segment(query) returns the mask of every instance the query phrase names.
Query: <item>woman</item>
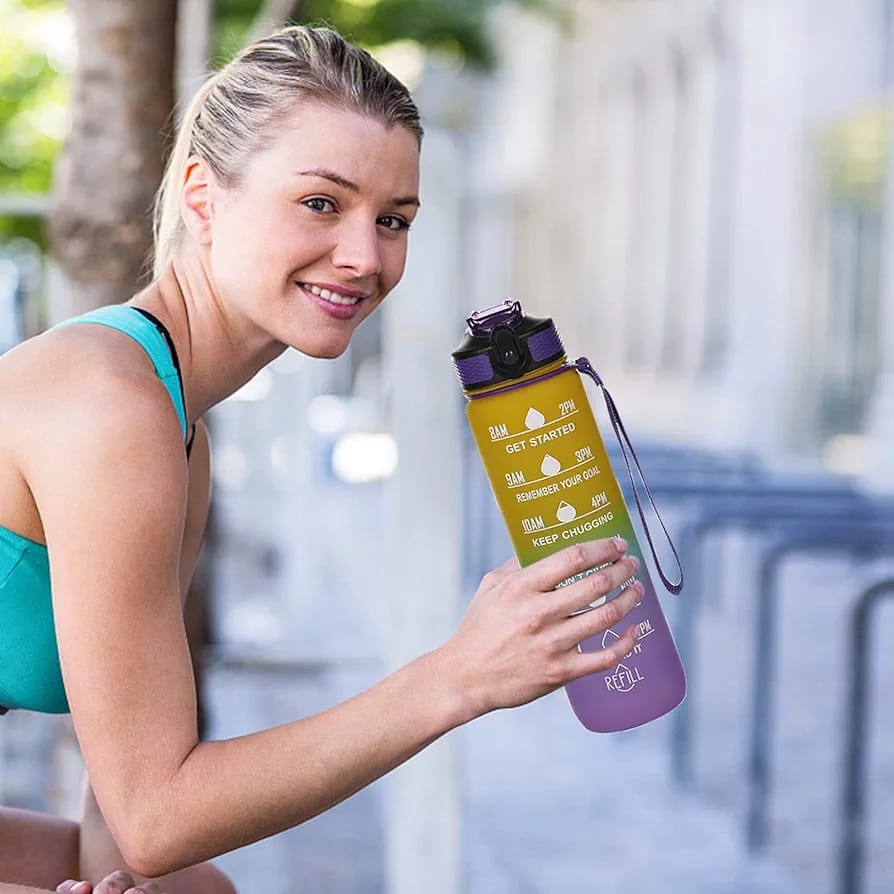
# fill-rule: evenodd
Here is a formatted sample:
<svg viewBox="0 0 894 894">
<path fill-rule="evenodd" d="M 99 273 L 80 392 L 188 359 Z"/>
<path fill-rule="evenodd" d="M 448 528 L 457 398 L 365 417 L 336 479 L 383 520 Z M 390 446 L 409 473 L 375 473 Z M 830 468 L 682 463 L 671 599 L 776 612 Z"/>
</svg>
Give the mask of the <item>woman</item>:
<svg viewBox="0 0 894 894">
<path fill-rule="evenodd" d="M 0 891 L 67 890 L 123 891 L 133 878 L 165 878 L 141 891 L 233 891 L 226 879 L 202 861 L 304 822 L 378 778 L 451 729 L 494 709 L 524 704 L 582 675 L 614 666 L 635 644 L 633 627 L 603 652 L 580 653 L 576 644 L 619 622 L 640 596 L 635 586 L 595 611 L 569 616 L 616 587 L 636 570 L 621 540 L 602 540 L 571 548 L 523 570 L 512 560 L 484 577 L 458 631 L 444 646 L 411 662 L 369 690 L 319 715 L 229 741 L 197 742 L 195 693 L 182 617 L 183 600 L 201 541 L 209 497 L 209 444 L 201 416 L 290 346 L 313 357 L 338 357 L 360 323 L 377 308 L 403 275 L 409 227 L 418 209 L 420 118 L 405 88 L 365 53 L 326 29 L 288 28 L 250 47 L 204 86 L 185 116 L 156 208 L 156 281 L 129 301 L 54 328 L 0 357 L 0 704 L 12 708 L 71 712 L 90 784 L 82 827 L 0 808 L 0 882 Z M 557 582 L 598 564 L 605 569 L 554 593 Z"/>
</svg>

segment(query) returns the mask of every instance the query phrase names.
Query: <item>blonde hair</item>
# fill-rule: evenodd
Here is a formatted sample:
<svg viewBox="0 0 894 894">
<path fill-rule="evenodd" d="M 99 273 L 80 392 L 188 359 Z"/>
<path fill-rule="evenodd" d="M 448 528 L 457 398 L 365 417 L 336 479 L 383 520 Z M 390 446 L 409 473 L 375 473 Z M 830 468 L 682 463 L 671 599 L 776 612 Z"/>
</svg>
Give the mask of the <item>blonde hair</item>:
<svg viewBox="0 0 894 894">
<path fill-rule="evenodd" d="M 168 263 L 184 229 L 179 208 L 186 161 L 195 154 L 203 158 L 225 188 L 238 187 L 249 157 L 264 146 L 274 125 L 299 101 L 311 100 L 371 117 L 390 127 L 398 123 L 410 130 L 421 144 L 423 131 L 416 107 L 406 87 L 367 52 L 351 44 L 331 29 L 323 27 L 289 26 L 247 47 L 233 60 L 204 83 L 186 108 L 154 205 L 154 275 L 159 276 Z"/>
</svg>

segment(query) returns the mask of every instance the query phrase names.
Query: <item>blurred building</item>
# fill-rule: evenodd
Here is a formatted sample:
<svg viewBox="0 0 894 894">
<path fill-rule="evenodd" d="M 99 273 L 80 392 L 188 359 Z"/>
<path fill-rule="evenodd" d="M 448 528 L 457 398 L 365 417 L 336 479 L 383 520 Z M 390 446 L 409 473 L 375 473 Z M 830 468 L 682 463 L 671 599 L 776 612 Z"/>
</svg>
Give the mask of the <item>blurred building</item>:
<svg viewBox="0 0 894 894">
<path fill-rule="evenodd" d="M 894 420 L 894 293 L 882 271 L 892 268 L 884 237 L 890 67 L 892 0 L 578 0 L 564 23 L 509 10 L 493 23 L 502 61 L 496 75 L 481 86 L 467 150 L 470 290 L 464 297 L 470 311 L 514 295 L 532 312 L 554 313 L 570 354 L 588 353 L 615 391 L 629 425 L 639 433 L 723 447 L 733 446 L 864 475 L 874 484 L 894 481 Z"/>
</svg>

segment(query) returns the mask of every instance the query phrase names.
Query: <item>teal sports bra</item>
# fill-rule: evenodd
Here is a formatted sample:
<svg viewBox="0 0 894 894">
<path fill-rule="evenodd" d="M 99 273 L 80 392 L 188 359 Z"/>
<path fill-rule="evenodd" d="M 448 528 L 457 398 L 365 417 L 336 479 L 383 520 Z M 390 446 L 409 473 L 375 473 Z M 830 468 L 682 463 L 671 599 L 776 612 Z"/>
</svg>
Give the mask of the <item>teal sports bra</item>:
<svg viewBox="0 0 894 894">
<path fill-rule="evenodd" d="M 67 713 L 69 709 L 61 674 L 52 605 L 49 560 L 46 546 L 0 526 L 0 714 L 6 709 L 17 708 L 49 713 Z M 173 342 L 163 324 L 144 310 L 122 305 L 111 305 L 65 321 L 60 326 L 76 323 L 93 323 L 108 326 L 123 332 L 139 343 L 152 361 L 157 375 L 169 393 L 180 420 L 188 456 L 194 434 L 194 427 L 187 441 L 187 425 L 179 364 Z"/>
</svg>

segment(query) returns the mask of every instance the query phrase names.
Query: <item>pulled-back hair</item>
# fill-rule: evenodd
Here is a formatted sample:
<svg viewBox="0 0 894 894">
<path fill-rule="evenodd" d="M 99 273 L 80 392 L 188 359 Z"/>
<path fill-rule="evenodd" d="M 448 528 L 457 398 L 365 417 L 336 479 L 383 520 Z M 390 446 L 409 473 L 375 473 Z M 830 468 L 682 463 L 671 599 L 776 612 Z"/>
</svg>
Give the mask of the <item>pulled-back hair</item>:
<svg viewBox="0 0 894 894">
<path fill-rule="evenodd" d="M 185 110 L 156 200 L 154 211 L 154 276 L 158 276 L 168 263 L 182 232 L 180 201 L 186 162 L 194 154 L 204 159 L 224 187 L 238 187 L 249 158 L 269 141 L 273 127 L 300 101 L 313 100 L 341 110 L 358 112 L 388 126 L 403 125 L 421 142 L 423 131 L 416 107 L 406 87 L 366 51 L 345 41 L 339 34 L 326 27 L 290 26 L 248 46 L 233 60 L 204 83 Z"/>
</svg>

